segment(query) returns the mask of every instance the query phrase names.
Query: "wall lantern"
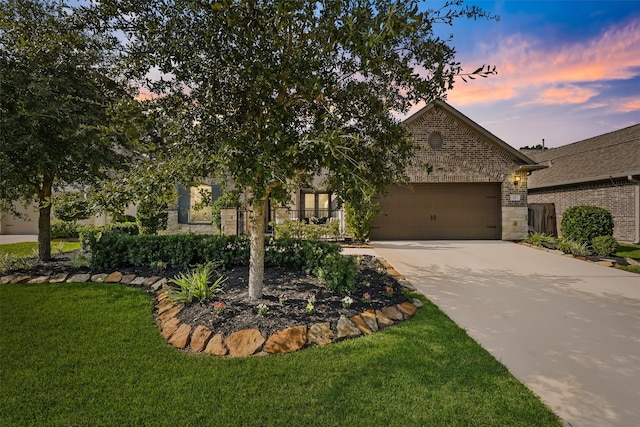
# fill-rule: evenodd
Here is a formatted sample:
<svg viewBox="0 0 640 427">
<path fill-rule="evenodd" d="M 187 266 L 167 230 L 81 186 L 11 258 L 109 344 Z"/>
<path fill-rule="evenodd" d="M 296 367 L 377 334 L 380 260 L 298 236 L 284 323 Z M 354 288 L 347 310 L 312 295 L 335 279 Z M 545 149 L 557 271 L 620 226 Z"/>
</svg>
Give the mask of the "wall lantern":
<svg viewBox="0 0 640 427">
<path fill-rule="evenodd" d="M 521 178 L 519 178 L 521 177 L 516 175 L 515 177 L 514 175 L 514 178 L 513 185 L 517 187 L 518 186 L 519 186 Z"/>
</svg>

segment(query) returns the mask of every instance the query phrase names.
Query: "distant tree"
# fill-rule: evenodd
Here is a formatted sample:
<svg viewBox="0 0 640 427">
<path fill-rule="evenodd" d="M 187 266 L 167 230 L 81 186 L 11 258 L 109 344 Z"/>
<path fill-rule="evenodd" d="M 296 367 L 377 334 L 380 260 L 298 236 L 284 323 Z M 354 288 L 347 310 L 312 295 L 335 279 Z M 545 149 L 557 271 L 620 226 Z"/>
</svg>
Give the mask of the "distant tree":
<svg viewBox="0 0 640 427">
<path fill-rule="evenodd" d="M 154 94 L 162 96 L 183 94 L 187 99 L 181 116 L 183 128 L 189 129 L 190 137 L 177 142 L 209 163 L 210 170 L 224 173 L 236 186 L 250 191 L 251 243 L 249 297 L 261 299 L 263 286 L 265 214 L 268 200 L 285 201 L 292 188 L 310 180 L 310 176 L 324 174 L 328 185 L 344 200 L 357 201 L 393 182 L 405 179 L 405 168 L 413 153 L 413 144 L 392 112 L 405 112 L 417 102 L 443 98 L 462 71 L 450 41 L 434 36 L 434 25 L 442 23 L 450 26 L 457 17 L 488 17 L 483 11 L 474 7 L 462 7 L 460 1 L 449 2 L 440 10 L 421 10 L 419 1 L 272 1 L 226 0 L 222 1 L 152 0 L 126 1 L 102 0 L 101 9 L 115 26 L 130 37 L 127 48 L 128 74 L 138 76 Z M 467 75 L 486 76 L 496 71 L 484 66 Z M 164 78 L 149 79 L 158 70 Z"/>
<path fill-rule="evenodd" d="M 536 144 L 538 145 L 530 146 L 526 146 L 520 147 L 520 150 L 546 150 L 549 148 L 547 147 L 546 147 L 542 144 Z"/>
<path fill-rule="evenodd" d="M 117 140 L 104 137 L 104 129 L 109 123 L 111 108 L 127 93 L 125 85 L 111 73 L 110 64 L 114 61 L 110 54 L 117 45 L 117 39 L 103 32 L 93 31 L 77 8 L 63 1 L 49 0 L 4 0 L 0 4 L 0 199 L 5 209 L 14 202 L 37 203 L 39 210 L 38 231 L 39 259 L 50 260 L 50 227 L 53 189 L 67 186 L 89 183 L 126 164 Z"/>
</svg>

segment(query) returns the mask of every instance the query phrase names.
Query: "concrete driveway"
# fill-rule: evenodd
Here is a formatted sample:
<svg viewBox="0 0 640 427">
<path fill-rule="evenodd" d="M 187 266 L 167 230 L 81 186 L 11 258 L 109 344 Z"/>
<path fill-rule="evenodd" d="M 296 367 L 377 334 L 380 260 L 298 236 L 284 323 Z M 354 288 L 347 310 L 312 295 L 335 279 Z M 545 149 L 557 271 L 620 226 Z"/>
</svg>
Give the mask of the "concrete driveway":
<svg viewBox="0 0 640 427">
<path fill-rule="evenodd" d="M 386 259 L 418 289 L 499 360 L 520 380 L 536 393 L 570 426 L 640 426 L 640 275 L 630 273 L 508 242 L 452 241 L 405 242 L 374 242 L 375 253 Z"/>
</svg>

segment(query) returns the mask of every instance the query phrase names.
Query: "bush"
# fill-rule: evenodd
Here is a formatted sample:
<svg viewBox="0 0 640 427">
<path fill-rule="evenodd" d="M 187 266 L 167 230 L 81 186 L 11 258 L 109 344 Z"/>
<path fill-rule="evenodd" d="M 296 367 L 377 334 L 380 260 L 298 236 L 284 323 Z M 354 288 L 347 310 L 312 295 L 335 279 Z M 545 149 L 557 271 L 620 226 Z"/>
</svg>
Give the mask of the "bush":
<svg viewBox="0 0 640 427">
<path fill-rule="evenodd" d="M 0 253 L 0 274 L 3 274 L 9 271 L 14 270 L 26 269 L 31 266 L 32 261 L 28 258 L 19 256 L 20 255 L 9 253 Z"/>
<path fill-rule="evenodd" d="M 616 239 L 611 236 L 598 236 L 593 239 L 592 246 L 595 253 L 600 256 L 607 256 L 611 255 L 616 252 L 618 245 Z"/>
<path fill-rule="evenodd" d="M 93 208 L 90 203 L 86 200 L 84 193 L 78 192 L 70 192 L 56 198 L 52 208 L 55 216 L 62 221 L 67 222 L 74 222 L 80 220 L 88 219 L 93 213 Z"/>
<path fill-rule="evenodd" d="M 571 240 L 563 238 L 558 244 L 558 249 L 565 253 L 574 255 L 575 256 L 587 256 L 591 255 L 587 243 L 581 243 Z"/>
<path fill-rule="evenodd" d="M 138 204 L 136 214 L 136 220 L 139 230 L 139 234 L 146 235 L 155 234 L 160 230 L 167 229 L 168 213 L 166 210 L 166 205 L 160 204 L 152 200 L 141 200 Z"/>
<path fill-rule="evenodd" d="M 338 221 L 329 221 L 326 225 L 322 225 L 313 223 L 308 224 L 301 221 L 286 220 L 279 224 L 271 223 L 276 239 L 305 239 L 309 240 L 332 239 L 338 240 L 340 237 L 340 229 Z"/>
<path fill-rule="evenodd" d="M 51 239 L 68 238 L 79 238 L 79 226 L 73 222 L 63 221 L 53 221 L 51 224 Z"/>
<path fill-rule="evenodd" d="M 556 249 L 558 243 L 558 239 L 552 236 L 547 235 L 543 233 L 533 233 L 528 236 L 524 240 L 524 242 L 528 243 L 535 246 L 548 248 L 551 249 Z"/>
<path fill-rule="evenodd" d="M 346 225 L 347 231 L 350 232 L 357 241 L 366 241 L 369 237 L 371 230 L 372 224 L 375 218 L 381 211 L 379 205 L 371 201 L 367 203 L 365 201 L 357 207 L 349 203 L 345 203 Z"/>
<path fill-rule="evenodd" d="M 603 208 L 592 206 L 573 206 L 564 211 L 562 216 L 561 227 L 563 238 L 577 242 L 581 244 L 583 243 L 590 244 L 596 236 L 613 236 L 613 218 L 610 212 Z"/>
<path fill-rule="evenodd" d="M 332 253 L 326 256 L 323 261 L 322 265 L 317 268 L 315 274 L 324 284 L 329 290 L 335 293 L 350 293 L 354 291 L 355 287 L 356 266 L 352 257 L 345 257 L 339 254 Z"/>
</svg>

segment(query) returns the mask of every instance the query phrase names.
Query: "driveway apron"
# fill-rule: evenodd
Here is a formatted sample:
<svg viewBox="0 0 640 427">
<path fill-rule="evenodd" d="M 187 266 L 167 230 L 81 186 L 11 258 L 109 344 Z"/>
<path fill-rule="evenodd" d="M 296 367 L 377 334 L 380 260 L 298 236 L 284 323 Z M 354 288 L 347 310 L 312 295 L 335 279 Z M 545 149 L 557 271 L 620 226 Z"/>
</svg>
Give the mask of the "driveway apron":
<svg viewBox="0 0 640 427">
<path fill-rule="evenodd" d="M 640 426 L 640 275 L 634 274 L 509 242 L 493 241 L 407 241 L 401 242 L 373 242 L 376 253 L 386 259 L 422 293 L 508 368 L 510 372 L 531 389 L 570 426 Z"/>
</svg>

